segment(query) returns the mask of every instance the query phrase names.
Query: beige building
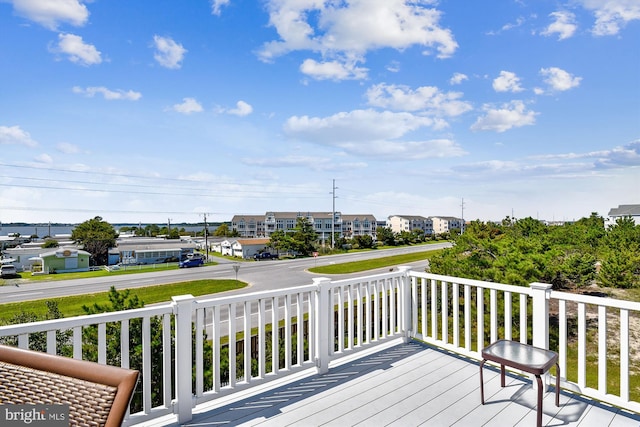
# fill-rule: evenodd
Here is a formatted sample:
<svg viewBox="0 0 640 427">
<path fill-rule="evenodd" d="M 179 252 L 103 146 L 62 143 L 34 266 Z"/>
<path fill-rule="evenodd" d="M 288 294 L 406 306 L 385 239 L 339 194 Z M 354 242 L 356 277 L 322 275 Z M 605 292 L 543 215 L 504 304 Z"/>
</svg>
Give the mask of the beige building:
<svg viewBox="0 0 640 427">
<path fill-rule="evenodd" d="M 388 226 L 394 233 L 407 232 L 412 232 L 416 230 L 422 230 L 426 235 L 446 233 L 453 229 L 458 229 L 464 232 L 464 220 L 456 217 L 440 216 L 427 217 L 412 215 L 393 215 L 388 217 Z"/>
<path fill-rule="evenodd" d="M 374 216 L 370 214 L 344 215 L 340 212 L 335 212 L 335 218 L 332 212 L 280 212 L 270 211 L 262 215 L 234 215 L 231 221 L 231 228 L 244 238 L 256 238 L 263 237 L 268 238 L 274 232 L 278 230 L 285 232 L 293 232 L 296 226 L 298 218 L 305 217 L 313 226 L 320 241 L 330 241 L 332 230 L 335 230 L 335 237 L 351 237 L 359 235 L 370 235 L 375 238 L 377 222 Z"/>
</svg>

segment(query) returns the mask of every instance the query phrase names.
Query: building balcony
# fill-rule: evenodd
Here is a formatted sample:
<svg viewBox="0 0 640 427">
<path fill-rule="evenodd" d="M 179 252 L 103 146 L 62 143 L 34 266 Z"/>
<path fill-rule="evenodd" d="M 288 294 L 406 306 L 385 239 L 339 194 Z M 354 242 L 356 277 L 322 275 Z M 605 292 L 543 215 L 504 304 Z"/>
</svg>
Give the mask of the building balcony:
<svg viewBox="0 0 640 427">
<path fill-rule="evenodd" d="M 545 395 L 543 425 L 639 425 L 640 419 L 639 385 L 640 303 L 553 291 L 550 285 L 537 283 L 522 287 L 430 274 L 401 267 L 387 273 L 335 281 L 321 277 L 295 288 L 204 299 L 176 295 L 171 302 L 141 309 L 0 327 L 0 336 L 21 347 L 68 355 L 140 370 L 143 374 L 124 425 L 408 425 L 532 425 L 536 418 L 536 397 L 531 378 L 516 371 L 508 373 L 506 387 L 500 387 L 499 369 L 485 364 L 485 405 L 480 405 L 479 350 L 498 339 L 510 339 L 559 352 L 561 389 L 560 407 L 555 406 L 553 392 Z M 551 389 L 557 374 L 554 369 L 545 379 L 545 389 Z"/>
</svg>

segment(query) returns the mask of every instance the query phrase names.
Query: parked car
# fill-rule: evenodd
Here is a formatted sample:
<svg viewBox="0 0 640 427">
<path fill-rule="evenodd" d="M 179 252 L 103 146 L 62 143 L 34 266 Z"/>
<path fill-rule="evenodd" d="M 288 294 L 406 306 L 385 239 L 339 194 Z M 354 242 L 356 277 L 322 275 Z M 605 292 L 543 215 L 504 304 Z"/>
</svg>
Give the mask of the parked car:
<svg viewBox="0 0 640 427">
<path fill-rule="evenodd" d="M 195 267 L 204 265 L 204 260 L 202 257 L 198 256 L 193 256 L 179 262 L 179 268 L 184 268 Z"/>
<path fill-rule="evenodd" d="M 254 255 L 254 260 L 259 261 L 259 260 L 263 260 L 278 259 L 279 258 L 278 254 L 273 254 L 269 252 L 261 252 L 263 253 L 258 253 Z"/>
<path fill-rule="evenodd" d="M 4 278 L 13 277 L 17 275 L 17 271 L 14 265 L 9 264 L 5 264 L 0 266 L 0 277 Z"/>
</svg>

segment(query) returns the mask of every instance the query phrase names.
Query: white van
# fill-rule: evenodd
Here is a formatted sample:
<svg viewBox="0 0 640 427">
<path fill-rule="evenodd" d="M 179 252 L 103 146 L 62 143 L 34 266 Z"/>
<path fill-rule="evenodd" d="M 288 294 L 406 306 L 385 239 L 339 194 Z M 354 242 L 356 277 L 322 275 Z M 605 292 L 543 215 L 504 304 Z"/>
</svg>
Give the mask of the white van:
<svg viewBox="0 0 640 427">
<path fill-rule="evenodd" d="M 17 275 L 17 271 L 14 265 L 9 264 L 5 264 L 0 266 L 0 277 L 4 278 L 9 277 L 13 277 Z"/>
</svg>

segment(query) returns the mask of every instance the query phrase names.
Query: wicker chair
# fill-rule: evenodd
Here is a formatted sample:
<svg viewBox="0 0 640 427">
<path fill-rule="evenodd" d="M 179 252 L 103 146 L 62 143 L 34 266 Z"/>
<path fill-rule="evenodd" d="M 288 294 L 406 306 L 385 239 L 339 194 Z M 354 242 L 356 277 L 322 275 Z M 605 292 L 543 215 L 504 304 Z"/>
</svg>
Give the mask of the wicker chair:
<svg viewBox="0 0 640 427">
<path fill-rule="evenodd" d="M 139 371 L 132 370 L 38 352 L 0 345 L 0 404 L 69 404 L 69 425 L 88 426 L 120 426 L 128 409 L 132 395 L 138 381 Z"/>
</svg>

